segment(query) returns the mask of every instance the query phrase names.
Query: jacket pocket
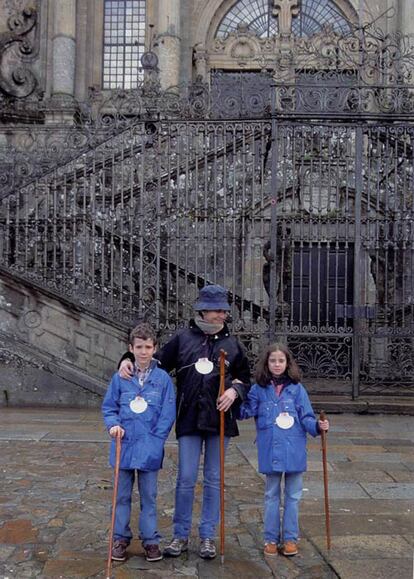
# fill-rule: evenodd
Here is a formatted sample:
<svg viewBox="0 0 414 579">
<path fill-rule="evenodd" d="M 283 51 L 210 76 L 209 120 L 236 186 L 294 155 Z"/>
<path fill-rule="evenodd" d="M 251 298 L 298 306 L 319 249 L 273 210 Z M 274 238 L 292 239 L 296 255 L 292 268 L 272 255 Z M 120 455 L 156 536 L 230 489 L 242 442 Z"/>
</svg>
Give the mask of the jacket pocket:
<svg viewBox="0 0 414 579">
<path fill-rule="evenodd" d="M 143 446 L 142 453 L 142 465 L 141 470 L 152 471 L 159 470 L 162 466 L 164 455 L 164 447 L 165 441 L 162 439 L 148 432 L 145 438 L 145 442 Z"/>
<path fill-rule="evenodd" d="M 302 472 L 306 471 L 307 463 L 306 436 L 292 433 L 288 435 L 286 442 L 287 452 L 286 472 Z"/>
<path fill-rule="evenodd" d="M 269 402 L 265 402 L 260 404 L 259 405 L 258 411 L 257 424 L 258 428 L 267 428 L 273 425 L 273 405 Z"/>
<path fill-rule="evenodd" d="M 285 412 L 289 413 L 290 414 L 288 415 L 297 416 L 297 412 L 294 400 L 292 399 L 284 399 L 282 398 L 278 403 L 278 413 Z"/>
</svg>

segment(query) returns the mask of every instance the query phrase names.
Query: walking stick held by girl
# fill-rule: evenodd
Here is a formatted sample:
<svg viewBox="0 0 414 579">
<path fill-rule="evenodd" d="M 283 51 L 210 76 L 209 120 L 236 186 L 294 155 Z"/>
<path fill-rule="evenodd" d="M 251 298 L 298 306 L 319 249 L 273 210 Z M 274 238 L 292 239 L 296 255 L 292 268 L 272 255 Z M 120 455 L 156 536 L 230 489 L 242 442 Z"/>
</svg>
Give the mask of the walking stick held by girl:
<svg viewBox="0 0 414 579">
<path fill-rule="evenodd" d="M 331 546 L 330 527 L 330 522 L 329 499 L 328 480 L 327 457 L 327 430 L 321 430 L 321 444 L 322 456 L 323 468 L 324 490 L 325 514 L 326 534 L 327 548 L 329 551 Z M 327 419 L 325 412 L 322 410 L 320 413 L 319 420 L 325 422 Z"/>
<path fill-rule="evenodd" d="M 114 483 L 112 503 L 112 508 L 111 525 L 109 539 L 108 557 L 107 564 L 107 568 L 106 579 L 111 579 L 112 567 L 112 555 L 113 539 L 115 519 L 116 505 L 118 491 L 119 471 L 120 467 L 121 445 L 121 435 L 119 431 L 116 436 L 116 454 L 114 474 Z"/>
<path fill-rule="evenodd" d="M 225 563 L 224 562 L 225 528 L 224 499 L 224 458 L 225 454 L 224 433 L 225 422 L 224 421 L 224 410 L 220 410 L 220 415 L 220 546 L 221 564 Z M 221 349 L 220 352 L 220 374 L 219 397 L 223 396 L 225 389 L 225 364 L 226 352 Z"/>
</svg>

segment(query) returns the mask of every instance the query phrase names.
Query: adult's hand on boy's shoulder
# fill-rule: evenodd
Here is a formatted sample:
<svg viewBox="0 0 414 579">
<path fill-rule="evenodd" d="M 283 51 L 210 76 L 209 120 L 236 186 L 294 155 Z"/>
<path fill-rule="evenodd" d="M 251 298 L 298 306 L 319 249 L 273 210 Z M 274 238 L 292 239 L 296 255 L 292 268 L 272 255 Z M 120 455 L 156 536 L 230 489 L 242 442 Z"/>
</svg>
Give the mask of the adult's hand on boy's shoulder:
<svg viewBox="0 0 414 579">
<path fill-rule="evenodd" d="M 123 437 L 125 433 L 124 429 L 118 425 L 110 428 L 109 431 L 110 436 L 114 438 L 118 436 Z"/>
<path fill-rule="evenodd" d="M 133 375 L 134 371 L 134 367 L 132 362 L 133 361 L 126 359 L 121 362 L 118 372 L 119 376 L 124 379 L 130 379 Z"/>
</svg>

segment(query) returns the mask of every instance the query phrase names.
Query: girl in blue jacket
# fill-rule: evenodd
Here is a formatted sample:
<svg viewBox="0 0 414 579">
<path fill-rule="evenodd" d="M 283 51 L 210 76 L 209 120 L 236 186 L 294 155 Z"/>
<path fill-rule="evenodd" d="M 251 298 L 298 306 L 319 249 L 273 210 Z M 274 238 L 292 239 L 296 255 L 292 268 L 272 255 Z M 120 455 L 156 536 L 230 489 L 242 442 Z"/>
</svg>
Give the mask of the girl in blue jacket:
<svg viewBox="0 0 414 579">
<path fill-rule="evenodd" d="M 164 453 L 164 445 L 175 419 L 175 392 L 173 384 L 168 374 L 158 367 L 158 362 L 152 358 L 156 348 L 156 337 L 150 325 L 140 324 L 130 334 L 130 350 L 134 355 L 135 363 L 133 376 L 127 380 L 120 377 L 118 373 L 114 374 L 104 399 L 102 409 L 105 424 L 111 437 L 121 436 L 122 440 L 118 490 L 114 531 L 113 560 L 122 561 L 126 560 L 126 550 L 132 537 L 130 526 L 131 499 L 135 476 L 137 474 L 141 510 L 139 522 L 140 535 L 148 561 L 156 561 L 163 558 L 158 544 L 160 536 L 157 529 L 157 476 L 162 464 Z M 110 461 L 111 466 L 115 466 L 115 439 L 111 444 Z"/>
<path fill-rule="evenodd" d="M 298 550 L 297 545 L 299 530 L 298 517 L 300 500 L 303 488 L 303 473 L 306 469 L 306 434 L 317 435 L 323 430 L 328 430 L 329 422 L 316 419 L 307 393 L 300 381 L 300 371 L 288 348 L 280 343 L 274 343 L 267 348 L 258 363 L 256 370 L 256 382 L 249 391 L 247 399 L 240 407 L 240 419 L 254 417 L 256 424 L 259 472 L 266 475 L 264 510 L 264 555 L 277 555 L 279 545 L 282 553 L 287 556 L 297 555 Z M 282 529 L 280 523 L 280 512 L 281 480 L 284 472 L 284 510 Z"/>
</svg>

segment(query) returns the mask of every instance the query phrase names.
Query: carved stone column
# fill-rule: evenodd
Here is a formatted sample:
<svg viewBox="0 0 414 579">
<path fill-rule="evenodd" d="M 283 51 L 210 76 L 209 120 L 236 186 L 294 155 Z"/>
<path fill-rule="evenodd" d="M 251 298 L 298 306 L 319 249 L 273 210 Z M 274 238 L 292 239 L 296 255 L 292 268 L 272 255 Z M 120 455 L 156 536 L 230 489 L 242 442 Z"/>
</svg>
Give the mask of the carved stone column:
<svg viewBox="0 0 414 579">
<path fill-rule="evenodd" d="M 180 0 L 158 0 L 158 15 L 157 36 L 154 45 L 157 50 L 159 62 L 160 80 L 162 88 L 167 88 L 179 84 L 180 60 Z"/>
<path fill-rule="evenodd" d="M 54 3 L 53 53 L 53 70 L 52 95 L 67 95 L 73 97 L 74 93 L 75 75 L 76 39 L 76 0 L 60 0 Z"/>
<path fill-rule="evenodd" d="M 399 4 L 399 19 L 398 17 L 400 33 L 407 35 L 414 39 L 414 13 L 412 0 L 402 0 Z"/>
<path fill-rule="evenodd" d="M 196 72 L 197 77 L 201 77 L 205 81 L 207 81 L 208 73 L 208 65 L 209 61 L 208 56 L 208 52 L 204 46 L 199 44 L 194 47 L 194 61 Z"/>
</svg>

